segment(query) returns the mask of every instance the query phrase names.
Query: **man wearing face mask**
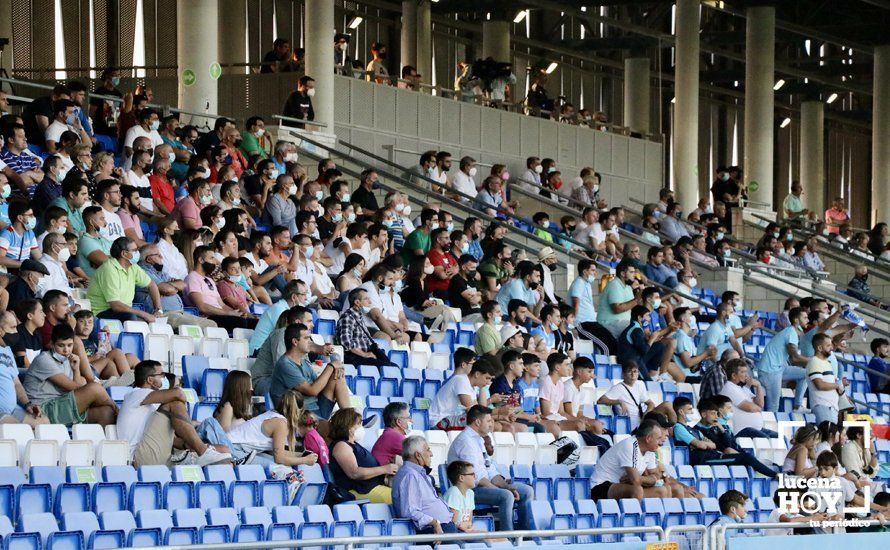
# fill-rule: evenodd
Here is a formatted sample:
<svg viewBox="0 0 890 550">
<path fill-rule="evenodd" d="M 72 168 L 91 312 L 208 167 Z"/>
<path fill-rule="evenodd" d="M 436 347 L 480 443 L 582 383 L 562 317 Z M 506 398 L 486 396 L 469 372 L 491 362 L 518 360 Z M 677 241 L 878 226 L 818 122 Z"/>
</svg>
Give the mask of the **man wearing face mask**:
<svg viewBox="0 0 890 550">
<path fill-rule="evenodd" d="M 187 450 L 196 458 L 195 464 L 199 466 L 230 462 L 232 457 L 227 448 L 203 443 L 190 422 L 185 393 L 179 388 L 170 388 L 169 381 L 160 363 L 156 361 L 141 361 L 135 368 L 134 388 L 123 401 L 117 420 L 118 437 L 129 442 L 131 460 L 135 466 L 168 464 L 171 458 L 175 439 L 179 439 Z"/>
<path fill-rule="evenodd" d="M 12 223 L 0 233 L 0 265 L 10 270 L 18 269 L 26 259 L 40 256 L 36 237 L 34 231 L 37 220 L 30 205 L 25 200 L 15 200 L 9 203 L 9 218 Z"/>
<path fill-rule="evenodd" d="M 139 192 L 140 199 L 139 204 L 143 210 L 150 212 L 154 212 L 154 201 L 152 198 L 152 186 L 148 176 L 152 162 L 152 157 L 150 153 L 134 151 L 131 168 L 127 173 L 127 179 L 130 185 L 136 187 Z M 172 150 L 169 146 L 165 145 L 161 148 L 166 150 L 161 153 L 160 149 L 154 160 L 165 159 L 169 161 L 169 155 L 173 155 Z"/>
<path fill-rule="evenodd" d="M 397 517 L 412 520 L 417 533 L 429 534 L 457 533 L 458 529 L 454 523 L 452 511 L 446 503 L 439 497 L 430 475 L 432 463 L 432 451 L 423 436 L 417 435 L 404 438 L 394 456 L 401 456 L 403 464 L 392 480 L 392 492 L 393 504 Z M 410 413 L 406 406 L 404 413 L 410 419 Z M 384 462 L 378 459 L 379 464 L 385 464 L 390 461 Z"/>
<path fill-rule="evenodd" d="M 403 402 L 391 402 L 384 409 L 382 414 L 384 427 L 383 431 L 370 452 L 380 464 L 392 463 L 394 458 L 401 456 L 402 444 L 408 434 L 413 428 L 411 413 L 409 406 Z"/>
<path fill-rule="evenodd" d="M 176 329 L 181 325 L 196 325 L 205 328 L 218 326 L 212 320 L 202 317 L 184 313 L 184 306 L 180 293 L 185 291 L 186 286 L 183 280 L 173 278 L 164 271 L 163 257 L 159 252 L 156 244 L 146 244 L 139 249 L 140 260 L 137 264 L 157 286 L 160 297 L 160 305 L 168 324 Z M 142 305 L 144 310 L 149 310 L 154 306 L 148 288 L 137 287 L 134 302 Z"/>
<path fill-rule="evenodd" d="M 476 160 L 468 155 L 460 159 L 459 170 L 452 178 L 450 186 L 456 193 L 450 196 L 454 199 L 466 204 L 476 197 L 477 193 L 477 187 L 474 179 L 477 173 Z"/>
<path fill-rule="evenodd" d="M 888 309 L 890 306 L 885 305 L 877 298 L 871 294 L 871 289 L 867 282 L 869 274 L 867 265 L 860 265 L 855 268 L 854 277 L 849 281 L 847 293 L 854 298 L 883 309 Z"/>
<path fill-rule="evenodd" d="M 529 306 L 529 317 L 536 323 L 541 323 L 534 313 L 539 311 L 543 301 L 541 297 L 542 293 L 538 291 L 540 284 L 541 276 L 540 272 L 535 265 L 528 261 L 518 263 L 515 276 L 498 291 L 496 299 L 501 306 L 502 310 L 507 310 L 510 300 L 520 300 Z"/>
<path fill-rule="evenodd" d="M 9 304 L 14 305 L 28 299 L 35 299 L 42 295 L 48 288 L 45 280 L 49 274 L 48 270 L 41 262 L 31 259 L 25 259 L 21 264 L 19 271 L 19 277 L 10 284 L 6 290 L 9 294 Z"/>
<path fill-rule="evenodd" d="M 471 254 L 462 254 L 458 260 L 459 272 L 449 281 L 447 295 L 451 306 L 460 308 L 464 322 L 483 322 L 480 307 L 482 300 L 482 293 L 472 286 L 477 276 L 478 261 Z"/>
<path fill-rule="evenodd" d="M 242 142 L 239 148 L 245 156 L 249 158 L 254 155 L 258 155 L 260 159 L 265 159 L 269 158 L 269 153 L 267 152 L 265 122 L 263 118 L 258 116 L 252 116 L 246 120 L 245 127 L 245 132 L 242 136 Z"/>
<path fill-rule="evenodd" d="M 296 90 L 290 94 L 283 108 L 283 116 L 301 120 L 313 121 L 315 117 L 314 109 L 312 103 L 312 98 L 315 94 L 315 80 L 308 75 L 304 75 L 299 79 Z M 286 125 L 301 128 L 305 128 L 305 124 L 291 121 L 286 121 Z"/>
<path fill-rule="evenodd" d="M 362 172 L 359 179 L 359 186 L 353 194 L 351 198 L 352 202 L 361 206 L 366 216 L 372 217 L 380 207 L 373 191 L 379 187 L 378 174 L 372 169 L 367 169 Z"/>
<path fill-rule="evenodd" d="M 409 169 L 403 177 L 410 180 L 414 184 L 425 188 L 431 185 L 428 179 L 437 180 L 437 175 L 436 171 L 437 163 L 437 151 L 431 150 L 423 153 L 419 159 L 419 164 Z"/>
<path fill-rule="evenodd" d="M 73 132 L 79 136 L 82 143 L 88 144 L 91 143 L 89 135 L 83 127 L 75 112 L 76 105 L 72 100 L 62 99 L 53 103 L 53 121 L 47 128 L 45 132 L 45 142 L 47 150 L 51 153 L 56 153 L 60 140 L 62 134 L 67 131 Z"/>
<path fill-rule="evenodd" d="M 218 291 L 214 277 L 220 277 L 221 273 L 215 258 L 213 249 L 207 246 L 198 246 L 194 252 L 194 260 L 195 268 L 187 277 L 185 281 L 186 287 L 184 294 L 192 305 L 198 308 L 200 313 L 215 322 L 221 327 L 231 330 L 235 328 L 245 328 L 254 329 L 258 324 L 257 318 L 249 314 L 244 314 L 225 305 Z M 271 331 L 271 325 L 267 334 Z"/>
<path fill-rule="evenodd" d="M 450 238 L 447 229 L 438 228 L 431 231 L 430 238 L 432 245 L 427 256 L 435 271 L 425 281 L 426 290 L 439 298 L 446 298 L 450 280 L 458 273 L 458 262 L 454 254 L 449 250 Z"/>
<path fill-rule="evenodd" d="M 163 144 L 163 140 L 158 131 L 160 127 L 159 115 L 153 108 L 144 108 L 138 114 L 138 124 L 127 130 L 124 142 L 125 158 L 125 168 L 128 168 L 132 161 L 132 157 L 134 149 L 134 141 L 139 137 L 144 137 L 149 139 L 151 143 L 150 149 L 153 151 L 156 147 Z"/>
<path fill-rule="evenodd" d="M 343 219 L 341 202 L 335 196 L 331 196 L 324 199 L 322 204 L 324 209 L 324 215 L 317 219 L 318 230 L 320 239 L 327 242 L 333 237 L 342 236 L 346 228 L 347 224 Z"/>
<path fill-rule="evenodd" d="M 541 163 L 540 157 L 528 157 L 526 161 L 527 170 L 519 180 L 519 185 L 530 192 L 539 192 L 541 185 L 541 175 L 544 169 Z"/>
<path fill-rule="evenodd" d="M 44 285 L 45 289 L 58 289 L 71 296 L 72 292 L 65 270 L 65 264 L 71 256 L 70 250 L 63 235 L 56 233 L 48 233 L 43 241 L 42 248 L 43 254 L 38 261 L 46 268 L 48 272 Z"/>
<path fill-rule="evenodd" d="M 120 237 L 113 241 L 110 250 L 110 258 L 99 268 L 91 279 L 87 293 L 93 312 L 98 318 L 115 319 L 122 321 L 141 320 L 151 323 L 156 320 L 156 316 L 163 315 L 160 294 L 157 286 L 137 264 L 141 258 L 136 243 L 126 237 Z M 132 307 L 137 287 L 147 287 L 151 300 L 153 314 Z"/>
</svg>

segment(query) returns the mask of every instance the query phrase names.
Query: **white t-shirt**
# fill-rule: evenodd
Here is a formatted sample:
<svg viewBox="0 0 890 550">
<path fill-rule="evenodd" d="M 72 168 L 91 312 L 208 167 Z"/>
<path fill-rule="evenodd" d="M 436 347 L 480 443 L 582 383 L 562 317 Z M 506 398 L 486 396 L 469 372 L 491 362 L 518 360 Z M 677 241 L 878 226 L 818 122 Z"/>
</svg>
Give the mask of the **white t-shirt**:
<svg viewBox="0 0 890 550">
<path fill-rule="evenodd" d="M 124 230 L 121 219 L 117 213 L 108 211 L 103 208 L 105 219 L 107 223 L 109 234 L 109 241 L 113 242 L 117 238 L 124 236 Z"/>
<path fill-rule="evenodd" d="M 444 418 L 455 415 L 460 415 L 467 409 L 460 403 L 459 395 L 465 395 L 470 396 L 472 400 L 476 398 L 476 393 L 469 380 L 467 374 L 457 374 L 448 379 L 441 387 L 432 400 L 429 412 L 430 422 L 434 425 Z"/>
<path fill-rule="evenodd" d="M 67 131 L 71 131 L 77 133 L 75 129 L 60 121 L 54 120 L 47 128 L 45 132 L 45 141 L 53 141 L 58 143 L 62 134 Z"/>
<path fill-rule="evenodd" d="M 624 403 L 627 407 L 632 429 L 635 429 L 639 425 L 641 418 L 639 410 L 649 398 L 643 383 L 638 381 L 632 386 L 628 386 L 621 382 L 617 383 L 608 390 L 605 395 L 608 399 L 618 400 Z"/>
<path fill-rule="evenodd" d="M 477 189 L 474 180 L 468 175 L 462 171 L 458 171 L 452 179 L 452 186 L 454 190 L 468 196 L 473 197 L 477 196 Z M 461 202 L 469 202 L 468 198 L 460 197 Z"/>
<path fill-rule="evenodd" d="M 141 177 L 131 170 L 127 171 L 127 177 L 131 186 L 138 188 L 146 188 L 150 190 L 151 187 L 148 175 L 144 173 Z M 140 198 L 140 206 L 145 210 L 150 211 L 154 211 L 153 198 L 152 200 L 150 191 L 148 197 L 142 196 Z M 140 193 L 141 196 L 144 193 Z"/>
<path fill-rule="evenodd" d="M 343 238 L 339 239 L 334 239 L 325 246 L 324 251 L 332 261 L 332 265 L 326 269 L 329 275 L 336 276 L 340 274 L 344 267 L 346 258 L 352 251 L 352 249 L 348 239 Z M 345 243 L 349 248 L 349 252 L 345 252 L 339 247 Z"/>
<path fill-rule="evenodd" d="M 268 263 L 264 259 L 258 258 L 252 253 L 246 253 L 243 257 L 247 258 L 253 264 L 255 269 L 258 274 L 263 274 L 269 267 Z"/>
<path fill-rule="evenodd" d="M 637 438 L 632 436 L 617 443 L 601 456 L 597 462 L 593 479 L 592 486 L 595 487 L 605 482 L 618 483 L 625 474 L 625 468 L 634 467 L 641 475 L 647 469 L 647 463 L 640 450 Z"/>
<path fill-rule="evenodd" d="M 129 147 L 132 148 L 135 139 L 139 137 L 145 137 L 149 138 L 153 149 L 163 144 L 163 140 L 157 131 L 153 130 L 146 132 L 141 125 L 137 124 L 129 129 L 126 134 L 124 143 L 125 147 Z"/>
<path fill-rule="evenodd" d="M 403 305 L 399 294 L 395 292 L 390 291 L 382 294 L 378 294 L 380 302 L 383 308 L 382 311 L 385 318 L 391 322 L 396 323 L 400 321 L 400 315 L 404 313 Z"/>
<path fill-rule="evenodd" d="M 588 239 L 590 240 L 590 244 L 593 245 L 593 240 L 596 240 L 600 244 L 605 242 L 607 235 L 601 224 L 597 222 L 591 225 L 588 232 Z"/>
<path fill-rule="evenodd" d="M 820 379 L 829 383 L 836 383 L 836 378 L 832 366 L 828 361 L 814 356 L 810 358 L 807 367 L 807 376 L 809 396 L 809 403 L 811 408 L 818 405 L 822 405 L 836 409 L 838 408 L 839 395 L 836 390 L 818 390 L 813 381 Z"/>
<path fill-rule="evenodd" d="M 581 405 L 581 393 L 580 389 L 576 387 L 572 379 L 568 379 L 563 382 L 564 390 L 563 403 L 571 403 L 571 411 L 573 415 L 577 416 L 579 413 Z"/>
<path fill-rule="evenodd" d="M 164 267 L 163 272 L 172 278 L 178 280 L 184 280 L 187 276 L 189 272 L 187 263 L 184 256 L 175 245 L 161 239 L 157 244 L 158 250 L 162 257 Z"/>
<path fill-rule="evenodd" d="M 762 412 L 756 412 L 750 413 L 740 409 L 739 405 L 746 401 L 753 402 L 754 395 L 748 387 L 743 388 L 727 380 L 720 392 L 731 400 L 733 407 L 733 417 L 732 422 L 734 433 L 737 433 L 746 428 L 752 428 L 760 431 L 763 427 L 763 421 Z"/>
<path fill-rule="evenodd" d="M 564 399 L 565 391 L 562 381 L 554 382 L 549 375 L 540 380 L 539 387 L 539 400 L 548 400 L 550 407 L 550 412 L 546 418 L 548 420 L 559 421 L 567 419 L 558 412 L 561 408 Z"/>
<path fill-rule="evenodd" d="M 295 278 L 305 282 L 310 285 L 315 277 L 317 266 L 311 261 L 298 260 L 297 263 L 296 269 L 294 273 Z"/>
<path fill-rule="evenodd" d="M 138 388 L 131 390 L 124 399 L 119 411 L 117 422 L 117 430 L 118 438 L 128 441 L 131 461 L 139 443 L 143 438 L 145 427 L 152 413 L 158 409 L 160 404 L 142 405 L 143 400 L 154 390 L 147 388 Z"/>
<path fill-rule="evenodd" d="M 320 294 L 325 295 L 329 294 L 334 288 L 334 283 L 324 270 L 322 265 L 314 262 L 313 264 L 315 268 L 313 281 L 314 281 L 317 290 Z"/>
</svg>

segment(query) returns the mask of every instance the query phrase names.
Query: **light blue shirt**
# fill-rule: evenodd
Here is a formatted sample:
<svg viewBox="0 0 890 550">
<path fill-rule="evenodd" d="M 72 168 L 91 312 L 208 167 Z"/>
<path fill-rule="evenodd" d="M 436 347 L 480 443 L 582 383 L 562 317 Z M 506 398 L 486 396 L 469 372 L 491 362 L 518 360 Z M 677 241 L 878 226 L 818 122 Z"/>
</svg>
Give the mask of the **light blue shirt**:
<svg viewBox="0 0 890 550">
<path fill-rule="evenodd" d="M 17 408 L 17 398 L 15 388 L 15 378 L 17 378 L 19 373 L 12 350 L 9 347 L 3 346 L 0 349 L 0 416 L 9 415 Z"/>
<path fill-rule="evenodd" d="M 290 308 L 289 307 L 286 300 L 281 299 L 266 310 L 259 319 L 257 325 L 249 343 L 250 352 L 251 354 L 260 348 L 265 341 L 275 328 L 279 317 Z"/>
<path fill-rule="evenodd" d="M 775 335 L 773 337 L 766 346 L 756 367 L 759 372 L 769 373 L 782 372 L 788 364 L 789 358 L 787 347 L 788 344 L 799 345 L 799 335 L 796 329 L 792 326 L 784 329 Z"/>
<path fill-rule="evenodd" d="M 733 313 L 728 316 L 726 325 L 731 329 L 734 330 L 743 328 L 743 324 L 739 315 Z"/>
<path fill-rule="evenodd" d="M 467 427 L 455 438 L 450 447 L 447 456 L 447 464 L 457 460 L 462 460 L 473 464 L 477 483 L 482 479 L 492 479 L 500 474 L 497 469 L 493 459 L 486 452 L 483 439 L 472 427 Z"/>
<path fill-rule="evenodd" d="M 579 302 L 576 314 L 576 324 L 580 324 L 586 322 L 595 322 L 597 319 L 597 313 L 594 307 L 593 300 L 593 285 L 583 277 L 578 276 L 572 283 L 569 289 L 569 298 L 578 298 Z"/>
<path fill-rule="evenodd" d="M 800 339 L 799 352 L 800 350 L 801 355 L 808 356 L 812 356 L 815 354 L 813 344 L 813 338 L 819 331 L 819 327 L 818 325 L 813 328 L 805 332 Z"/>
<path fill-rule="evenodd" d="M 712 345 L 716 346 L 718 360 L 726 350 L 731 348 L 731 342 L 730 338 L 732 334 L 731 328 L 725 324 L 715 320 L 701 336 L 697 349 L 697 354 L 702 353 L 708 346 Z"/>
<path fill-rule="evenodd" d="M 514 278 L 502 286 L 496 297 L 497 302 L 499 303 L 503 312 L 508 312 L 508 304 L 510 300 L 515 299 L 523 300 L 530 308 L 536 303 L 535 295 L 533 291 L 525 285 L 524 281 L 518 278 Z"/>
<path fill-rule="evenodd" d="M 597 319 L 599 323 L 604 325 L 622 323 L 626 325 L 630 323 L 631 310 L 620 313 L 614 313 L 611 308 L 611 304 L 618 304 L 626 302 L 634 298 L 633 289 L 617 278 L 615 278 L 607 284 L 599 298 L 599 306 L 597 315 Z"/>
<path fill-rule="evenodd" d="M 555 332 L 550 332 L 549 334 L 544 331 L 542 327 L 535 327 L 531 332 L 531 336 L 539 336 L 546 343 L 549 348 L 554 348 L 556 343 L 555 340 Z"/>
<path fill-rule="evenodd" d="M 688 375 L 692 375 L 690 368 L 683 362 L 680 356 L 684 351 L 689 353 L 691 357 L 697 355 L 694 341 L 687 333 L 682 330 L 677 330 L 674 337 L 677 341 L 677 345 L 675 349 L 674 360 L 683 370 Z"/>
</svg>

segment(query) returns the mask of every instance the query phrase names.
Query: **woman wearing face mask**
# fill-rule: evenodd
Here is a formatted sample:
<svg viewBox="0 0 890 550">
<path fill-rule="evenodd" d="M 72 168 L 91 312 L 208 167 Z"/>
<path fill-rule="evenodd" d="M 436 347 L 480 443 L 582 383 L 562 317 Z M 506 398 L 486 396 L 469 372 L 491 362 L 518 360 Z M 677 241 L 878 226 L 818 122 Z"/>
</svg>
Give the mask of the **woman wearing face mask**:
<svg viewBox="0 0 890 550">
<path fill-rule="evenodd" d="M 331 457 L 330 468 L 335 486 L 342 492 L 347 492 L 358 498 L 367 498 L 373 503 L 392 503 L 391 489 L 385 484 L 387 476 L 394 476 L 399 467 L 394 464 L 380 465 L 371 453 L 362 444 L 365 434 L 365 429 L 362 425 L 362 416 L 353 407 L 336 411 L 330 421 L 329 437 L 331 441 Z"/>
<path fill-rule="evenodd" d="M 200 213 L 200 218 L 202 223 L 202 227 L 209 229 L 212 235 L 215 237 L 225 225 L 225 220 L 219 207 L 211 204 L 202 209 Z"/>
<path fill-rule="evenodd" d="M 181 251 L 174 242 L 174 238 L 179 232 L 179 227 L 177 222 L 171 218 L 165 218 L 159 222 L 157 234 L 157 244 L 158 250 L 163 260 L 164 267 L 162 271 L 175 280 L 182 280 L 187 276 L 190 269 L 185 254 L 185 250 Z M 192 246 L 189 254 L 193 251 L 194 247 Z M 193 242 L 193 237 L 188 241 Z"/>
<path fill-rule="evenodd" d="M 427 284 L 427 278 L 431 276 L 434 270 L 434 266 L 428 257 L 418 256 L 413 258 L 409 264 L 405 277 L 404 286 L 400 294 L 402 299 L 403 305 L 422 319 L 423 316 L 421 312 L 425 309 L 435 304 L 429 292 L 426 288 Z"/>
<path fill-rule="evenodd" d="M 81 237 L 78 243 L 78 259 L 81 267 L 88 277 L 92 277 L 97 269 L 109 258 L 111 243 L 110 236 L 102 207 L 96 206 L 90 206 L 84 210 L 83 217 L 86 231 Z"/>
<path fill-rule="evenodd" d="M 297 192 L 297 187 L 292 178 L 286 176 L 279 177 L 272 189 L 272 193 L 265 202 L 262 219 L 264 223 L 273 226 L 279 226 L 288 227 L 293 236 L 299 233 L 296 223 L 297 205 L 289 198 Z"/>
<path fill-rule="evenodd" d="M 364 258 L 358 253 L 351 253 L 346 258 L 344 262 L 344 267 L 340 274 L 336 277 L 336 286 L 341 295 L 346 294 L 362 284 L 362 278 L 366 270 L 366 263 Z"/>
<path fill-rule="evenodd" d="M 178 200 L 173 211 L 173 217 L 177 222 L 181 229 L 198 229 L 202 227 L 203 223 L 201 219 L 201 211 L 212 202 L 209 180 L 198 178 L 188 182 L 188 195 Z"/>
</svg>

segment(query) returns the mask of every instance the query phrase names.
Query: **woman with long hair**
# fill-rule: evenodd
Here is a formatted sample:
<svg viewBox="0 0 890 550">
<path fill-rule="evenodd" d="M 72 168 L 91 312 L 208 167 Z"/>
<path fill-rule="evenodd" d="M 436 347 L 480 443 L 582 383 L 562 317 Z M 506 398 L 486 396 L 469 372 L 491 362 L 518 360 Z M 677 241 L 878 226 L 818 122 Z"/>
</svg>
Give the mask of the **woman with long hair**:
<svg viewBox="0 0 890 550">
<path fill-rule="evenodd" d="M 362 416 L 353 408 L 339 409 L 331 418 L 328 437 L 331 442 L 331 457 L 330 468 L 335 485 L 343 492 L 348 492 L 360 499 L 366 498 L 375 503 L 392 504 L 391 488 L 385 484 L 386 476 L 392 476 L 397 472 L 398 466 L 394 464 L 380 465 L 376 459 L 362 444 L 365 429 L 362 425 Z"/>
<path fill-rule="evenodd" d="M 819 473 L 815 463 L 816 457 L 815 452 L 815 448 L 820 439 L 820 433 L 818 428 L 813 425 L 805 425 L 796 432 L 792 440 L 793 444 L 789 450 L 784 461 L 782 469 L 784 473 L 791 474 L 808 478 L 814 477 Z"/>
<path fill-rule="evenodd" d="M 336 281 L 337 289 L 341 294 L 349 292 L 362 284 L 362 278 L 368 267 L 363 256 L 357 253 L 351 253 L 346 258 L 344 262 L 344 268 L 337 277 Z"/>
<path fill-rule="evenodd" d="M 880 256 L 884 249 L 884 247 L 887 243 L 890 236 L 890 227 L 887 223 L 881 222 L 873 226 L 873 227 L 869 232 L 869 237 L 867 247 L 870 252 L 876 257 Z"/>
<path fill-rule="evenodd" d="M 223 387 L 222 394 L 213 415 L 226 432 L 252 418 L 252 395 L 251 378 L 248 372 L 241 371 L 231 371 L 226 377 Z"/>
<path fill-rule="evenodd" d="M 194 250 L 199 246 L 203 245 L 198 230 L 190 229 L 185 229 L 176 233 L 175 240 L 175 246 L 184 258 L 186 263 L 187 270 L 186 275 L 195 269 L 194 258 Z"/>
<path fill-rule="evenodd" d="M 183 280 L 188 274 L 192 267 L 187 260 L 192 254 L 194 246 L 188 251 L 189 255 L 185 256 L 180 245 L 181 236 L 178 223 L 171 217 L 162 219 L 158 224 L 157 237 L 157 247 L 163 259 L 164 271 L 174 279 Z"/>
<path fill-rule="evenodd" d="M 280 464 L 288 466 L 313 465 L 319 460 L 315 453 L 304 454 L 298 451 L 297 436 L 299 432 L 299 422 L 303 412 L 302 395 L 292 388 L 283 394 L 276 405 L 276 410 L 270 410 L 249 419 L 233 427 L 227 433 L 215 416 L 206 419 L 199 428 L 198 432 L 201 437 L 214 444 L 226 445 L 230 449 L 236 464 L 258 463 L 263 465 Z"/>
</svg>

